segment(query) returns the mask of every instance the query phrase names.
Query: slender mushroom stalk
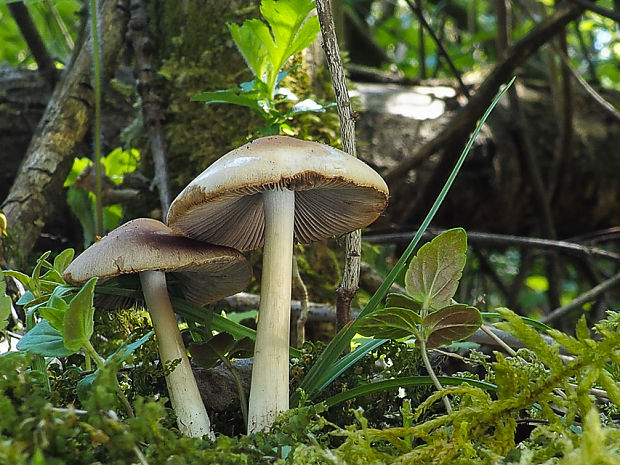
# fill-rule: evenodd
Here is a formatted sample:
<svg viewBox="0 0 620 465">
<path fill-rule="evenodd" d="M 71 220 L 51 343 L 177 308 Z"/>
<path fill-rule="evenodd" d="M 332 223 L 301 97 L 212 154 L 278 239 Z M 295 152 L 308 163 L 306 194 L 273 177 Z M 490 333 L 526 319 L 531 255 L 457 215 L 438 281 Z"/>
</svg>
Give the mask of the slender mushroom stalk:
<svg viewBox="0 0 620 465">
<path fill-rule="evenodd" d="M 166 382 L 172 407 L 176 414 L 179 428 L 184 435 L 191 437 L 201 437 L 205 435 L 214 438 L 207 412 L 198 389 L 178 326 L 167 290 L 165 273 L 160 271 L 142 271 L 139 275 L 145 300 L 157 339 L 161 363 L 164 367 L 175 360 L 181 360 L 166 376 Z"/>
<path fill-rule="evenodd" d="M 248 433 L 260 431 L 271 426 L 277 415 L 289 409 L 289 352 L 292 264 L 294 233 L 295 192 L 284 188 L 263 192 L 265 223 L 261 296 L 257 329 L 248 416 Z"/>
</svg>

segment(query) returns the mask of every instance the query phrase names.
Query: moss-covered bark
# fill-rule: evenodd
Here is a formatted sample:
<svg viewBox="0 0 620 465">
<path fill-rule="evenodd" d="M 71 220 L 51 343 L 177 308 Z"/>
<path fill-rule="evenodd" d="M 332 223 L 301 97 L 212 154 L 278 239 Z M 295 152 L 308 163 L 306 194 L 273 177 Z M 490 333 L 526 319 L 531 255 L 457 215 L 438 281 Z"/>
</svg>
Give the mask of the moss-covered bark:
<svg viewBox="0 0 620 465">
<path fill-rule="evenodd" d="M 206 107 L 200 103 L 190 101 L 191 97 L 200 91 L 223 89 L 236 86 L 240 82 L 251 79 L 251 75 L 233 42 L 226 26 L 227 22 L 241 23 L 245 18 L 258 16 L 258 2 L 253 0 L 225 2 L 214 0 L 204 0 L 192 2 L 179 2 L 175 0 L 164 0 L 154 4 L 151 26 L 157 41 L 155 54 L 157 73 L 155 84 L 162 99 L 165 116 L 164 127 L 168 150 L 168 159 L 172 194 L 176 195 L 186 184 L 211 163 L 229 150 L 246 142 L 247 137 L 261 122 L 247 109 L 230 105 L 215 105 Z"/>
</svg>

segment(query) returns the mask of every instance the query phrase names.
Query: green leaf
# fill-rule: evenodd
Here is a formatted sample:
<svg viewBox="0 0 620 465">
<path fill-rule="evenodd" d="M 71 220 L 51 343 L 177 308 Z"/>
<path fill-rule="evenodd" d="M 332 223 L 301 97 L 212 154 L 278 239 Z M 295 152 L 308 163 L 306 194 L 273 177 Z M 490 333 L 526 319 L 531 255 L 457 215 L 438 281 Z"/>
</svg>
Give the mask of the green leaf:
<svg viewBox="0 0 620 465">
<path fill-rule="evenodd" d="M 31 353 L 48 357 L 65 357 L 76 352 L 76 350 L 69 350 L 64 344 L 64 340 L 62 334 L 57 330 L 53 328 L 47 320 L 41 320 L 34 328 L 27 332 L 17 344 L 18 350 L 23 350 Z"/>
<path fill-rule="evenodd" d="M 228 357 L 232 359 L 235 358 L 248 358 L 253 356 L 254 352 L 254 341 L 248 337 L 245 337 L 236 341 L 233 347 L 229 350 Z"/>
<path fill-rule="evenodd" d="M 578 321 L 576 328 L 576 336 L 579 341 L 584 342 L 590 339 L 590 333 L 585 316 L 586 315 L 582 315 Z"/>
<path fill-rule="evenodd" d="M 12 302 L 11 298 L 6 294 L 6 284 L 4 275 L 1 269 L 0 271 L 0 330 L 5 328 L 8 322 L 8 318 L 11 314 Z"/>
<path fill-rule="evenodd" d="M 227 25 L 237 47 L 253 74 L 265 83 L 269 65 L 268 52 L 262 40 L 257 40 L 259 36 L 264 37 L 269 36 L 269 32 L 267 27 L 263 22 L 258 19 L 245 20 L 241 27 L 233 23 L 228 23 Z"/>
<path fill-rule="evenodd" d="M 119 148 L 117 148 L 101 159 L 105 169 L 106 175 L 117 185 L 121 184 L 125 175 L 135 171 L 140 160 L 140 155 L 138 149 L 131 149 L 126 151 Z"/>
<path fill-rule="evenodd" d="M 63 187 L 68 187 L 73 186 L 78 177 L 84 170 L 87 166 L 92 165 L 92 161 L 85 157 L 80 158 L 75 158 L 70 172 L 64 182 Z"/>
<path fill-rule="evenodd" d="M 53 265 L 54 268 L 61 276 L 73 259 L 74 255 L 74 249 L 70 248 L 64 250 L 59 254 L 55 257 Z"/>
<path fill-rule="evenodd" d="M 76 392 L 79 400 L 84 403 L 89 398 L 92 391 L 92 387 L 97 375 L 97 371 L 89 374 L 84 377 L 77 383 L 76 388 Z"/>
<path fill-rule="evenodd" d="M 96 276 L 87 281 L 79 292 L 74 297 L 71 301 L 64 317 L 63 333 L 65 346 L 70 350 L 77 351 L 89 341 L 94 329 L 94 321 L 93 323 L 94 309 L 93 304 L 94 290 L 97 280 Z"/>
<path fill-rule="evenodd" d="M 205 342 L 190 344 L 189 349 L 195 363 L 204 368 L 211 368 L 226 354 L 232 349 L 235 343 L 233 336 L 227 333 L 219 333 Z"/>
<path fill-rule="evenodd" d="M 45 306 L 46 307 L 40 307 L 38 310 L 41 316 L 47 320 L 53 328 L 61 332 L 64 330 L 64 321 L 65 311 L 58 308 Z"/>
<path fill-rule="evenodd" d="M 418 336 L 420 320 L 419 309 L 393 307 L 389 307 L 377 311 L 366 317 L 361 321 L 358 327 L 358 333 L 365 336 L 386 339 L 398 339 L 414 335 Z"/>
<path fill-rule="evenodd" d="M 320 30 L 317 16 L 306 18 L 314 6 L 314 2 L 310 0 L 290 0 L 284 1 L 262 0 L 260 12 L 269 24 L 273 36 L 273 40 L 265 40 L 264 44 L 267 48 L 271 63 L 277 73 L 280 69 L 291 56 L 301 51 L 310 45 Z"/>
<path fill-rule="evenodd" d="M 257 92 L 257 91 L 245 92 L 240 88 L 232 88 L 223 90 L 204 92 L 194 95 L 190 100 L 204 102 L 206 105 L 218 103 L 225 103 L 238 105 L 247 107 L 255 111 L 266 119 L 269 115 L 264 106 L 258 100 L 264 97 Z"/>
<path fill-rule="evenodd" d="M 427 336 L 426 344 L 428 348 L 434 348 L 447 345 L 453 342 L 461 340 L 473 334 L 482 324 L 482 319 L 480 313 L 477 308 L 461 304 L 456 304 L 441 309 L 426 316 L 422 322 L 424 332 Z"/>
<path fill-rule="evenodd" d="M 465 231 L 461 228 L 456 228 L 444 232 L 420 248 L 418 252 L 411 262 L 405 277 L 405 285 L 407 293 L 413 298 L 423 303 L 423 308 L 439 309 L 448 306 L 456 291 L 466 261 L 467 237 Z"/>
<path fill-rule="evenodd" d="M 308 14 L 314 7 L 314 3 L 310 0 L 288 0 L 284 1 L 262 0 L 260 11 L 269 25 L 258 19 L 246 20 L 242 26 L 228 24 L 229 29 L 240 52 L 251 70 L 257 78 L 267 84 L 268 97 L 272 98 L 281 68 L 292 55 L 301 51 L 311 44 L 320 29 L 318 19 L 314 16 L 307 18 Z"/>
<path fill-rule="evenodd" d="M 20 282 L 26 289 L 30 289 L 30 283 L 31 277 L 21 272 L 13 270 L 6 270 L 2 272 L 5 274 L 3 275 L 7 276 L 12 277 Z"/>
<path fill-rule="evenodd" d="M 418 310 L 422 309 L 421 308 L 421 303 L 404 294 L 391 293 L 386 296 L 386 303 L 385 307 L 395 307 L 410 308 Z"/>
<path fill-rule="evenodd" d="M 118 347 L 116 351 L 108 357 L 106 361 L 111 361 L 109 360 L 115 359 L 121 362 L 125 362 L 128 357 L 132 356 L 137 349 L 151 338 L 154 333 L 150 331 L 142 337 L 136 341 L 129 343 L 126 341 Z"/>
</svg>

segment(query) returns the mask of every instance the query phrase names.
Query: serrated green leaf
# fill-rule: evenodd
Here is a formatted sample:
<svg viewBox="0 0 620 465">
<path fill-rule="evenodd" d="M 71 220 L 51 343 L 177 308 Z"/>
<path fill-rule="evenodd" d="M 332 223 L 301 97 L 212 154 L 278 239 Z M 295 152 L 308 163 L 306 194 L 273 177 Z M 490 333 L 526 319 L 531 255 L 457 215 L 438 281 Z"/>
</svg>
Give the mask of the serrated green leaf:
<svg viewBox="0 0 620 465">
<path fill-rule="evenodd" d="M 47 320 L 42 320 L 32 329 L 25 334 L 20 340 L 17 345 L 18 350 L 23 350 L 31 353 L 48 357 L 65 357 L 76 352 L 75 350 L 70 350 L 65 347 L 62 334 L 51 326 Z"/>
<path fill-rule="evenodd" d="M 603 388 L 607 393 L 607 397 L 614 403 L 618 406 L 620 406 L 620 386 L 616 380 L 605 370 L 601 370 L 599 374 L 598 382 Z"/>
<path fill-rule="evenodd" d="M 462 304 L 455 304 L 441 309 L 426 316 L 422 322 L 422 326 L 427 337 L 426 345 L 429 349 L 451 344 L 453 342 L 461 340 L 473 334 L 482 324 L 482 318 L 477 308 Z"/>
<path fill-rule="evenodd" d="M 466 260 L 467 239 L 466 232 L 461 228 L 456 228 L 444 232 L 420 248 L 418 252 L 411 262 L 405 276 L 405 285 L 407 293 L 413 298 L 423 303 L 423 308 L 440 309 L 449 305 L 456 291 Z"/>
<path fill-rule="evenodd" d="M 386 303 L 385 307 L 395 307 L 410 308 L 419 311 L 421 308 L 421 303 L 408 296 L 404 294 L 391 293 L 386 296 Z"/>
<path fill-rule="evenodd" d="M 505 308 L 498 308 L 497 310 L 507 321 L 495 323 L 496 327 L 512 334 L 518 338 L 531 350 L 551 369 L 552 373 L 557 373 L 563 368 L 563 364 L 559 355 L 559 349 L 557 344 L 550 346 L 541 336 L 537 331 L 527 325 L 520 317 L 510 310 Z M 548 333 L 553 336 L 552 332 Z"/>
<path fill-rule="evenodd" d="M 73 297 L 65 314 L 64 319 L 63 328 L 64 342 L 67 349 L 76 351 L 85 345 L 92 335 L 94 327 L 93 317 L 94 313 L 93 301 L 94 293 L 94 288 L 98 279 L 95 277 L 87 281 L 79 292 Z"/>
<path fill-rule="evenodd" d="M 270 37 L 268 28 L 263 22 L 258 19 L 250 19 L 245 21 L 241 27 L 233 23 L 228 23 L 227 25 L 237 47 L 246 62 L 248 67 L 257 78 L 265 82 L 269 66 L 268 51 L 262 40 L 256 40 L 260 37 Z"/>
<path fill-rule="evenodd" d="M 567 334 L 561 331 L 555 329 L 547 330 L 547 334 L 555 340 L 559 344 L 565 348 L 565 349 L 574 354 L 581 354 L 585 346 L 574 337 Z"/>
<path fill-rule="evenodd" d="M 385 339 L 398 339 L 418 334 L 418 327 L 421 321 L 418 310 L 409 308 L 389 307 L 377 311 L 366 317 L 361 321 L 358 327 L 358 333 L 364 336 Z"/>
<path fill-rule="evenodd" d="M 260 9 L 261 13 L 268 22 L 274 39 L 265 42 L 272 65 L 277 72 L 291 56 L 303 50 L 313 41 L 320 29 L 317 16 L 306 18 L 314 6 L 314 2 L 310 0 L 290 0 L 284 1 L 262 0 Z"/>
<path fill-rule="evenodd" d="M 69 248 L 64 250 L 59 254 L 55 257 L 53 265 L 54 268 L 61 276 L 63 273 L 71 262 L 73 260 L 75 251 L 71 248 Z"/>
</svg>

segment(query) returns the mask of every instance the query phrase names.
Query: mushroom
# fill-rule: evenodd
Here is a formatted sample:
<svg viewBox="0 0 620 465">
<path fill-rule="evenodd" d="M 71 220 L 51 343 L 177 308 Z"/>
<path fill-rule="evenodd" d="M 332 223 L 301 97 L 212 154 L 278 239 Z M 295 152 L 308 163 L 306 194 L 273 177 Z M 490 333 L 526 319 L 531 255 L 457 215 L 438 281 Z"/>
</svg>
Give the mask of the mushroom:
<svg viewBox="0 0 620 465">
<path fill-rule="evenodd" d="M 270 427 L 278 414 L 288 409 L 289 396 L 288 387 L 291 279 L 293 242 L 307 243 L 343 234 L 366 226 L 376 220 L 387 205 L 388 189 L 382 178 L 364 162 L 330 146 L 282 136 L 273 136 L 258 139 L 230 152 L 215 162 L 188 185 L 170 205 L 167 221 L 173 231 L 193 238 L 242 250 L 250 250 L 263 246 L 262 285 L 249 406 L 248 432 L 260 431 Z"/>
<path fill-rule="evenodd" d="M 167 290 L 165 272 L 178 272 L 181 276 L 181 285 L 187 298 L 200 306 L 238 292 L 246 287 L 251 277 L 250 269 L 243 255 L 234 249 L 212 245 L 173 234 L 167 226 L 157 220 L 142 218 L 125 223 L 88 248 L 69 265 L 62 276 L 71 285 L 80 285 L 95 276 L 105 279 L 127 274 L 139 273 L 143 293 L 157 339 L 161 362 L 165 365 L 180 358 L 180 363 L 165 377 L 171 402 L 181 433 L 191 437 L 213 436 L 209 418 L 200 395 L 181 336 Z"/>
</svg>

